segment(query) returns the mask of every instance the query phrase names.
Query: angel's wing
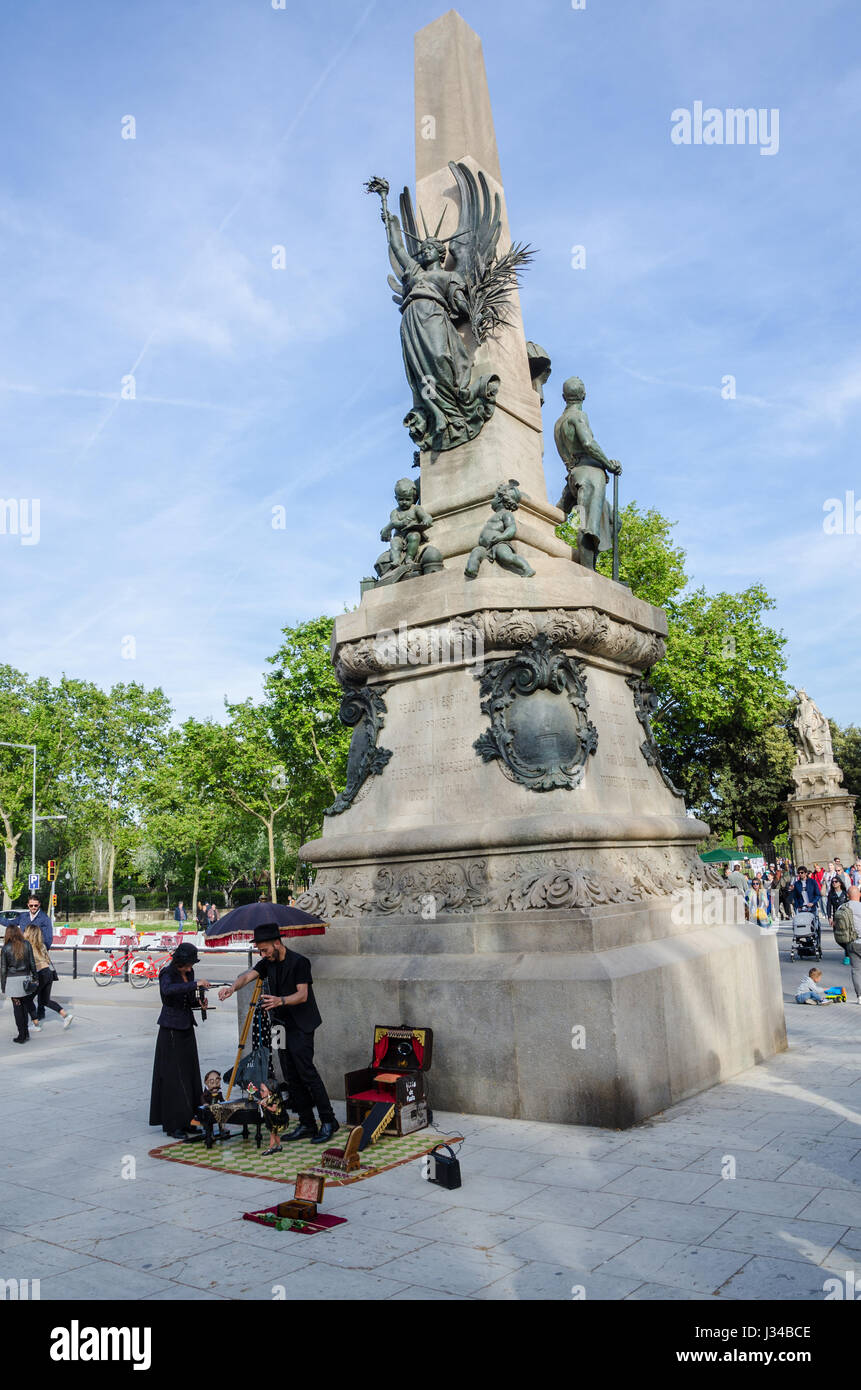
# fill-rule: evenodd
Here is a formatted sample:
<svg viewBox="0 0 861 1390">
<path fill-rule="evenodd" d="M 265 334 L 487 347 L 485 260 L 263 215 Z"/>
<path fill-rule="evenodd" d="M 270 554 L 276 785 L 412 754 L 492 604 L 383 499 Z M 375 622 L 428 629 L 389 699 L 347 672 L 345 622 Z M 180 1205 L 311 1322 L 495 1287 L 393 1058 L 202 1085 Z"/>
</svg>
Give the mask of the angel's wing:
<svg viewBox="0 0 861 1390">
<path fill-rule="evenodd" d="M 450 249 L 458 272 L 469 286 L 476 286 L 484 279 L 494 259 L 501 228 L 501 207 L 499 194 L 491 196 L 485 175 L 480 170 L 477 177 L 465 163 L 450 162 L 449 167 L 457 184 L 460 196 L 460 215 L 457 229 L 450 242 Z"/>
<path fill-rule="evenodd" d="M 421 239 L 418 230 L 409 186 L 405 186 L 399 198 L 399 203 L 404 234 L 411 241 L 413 248 Z"/>
<path fill-rule="evenodd" d="M 460 193 L 460 215 L 457 231 L 450 240 L 450 249 L 458 273 L 464 280 L 471 329 L 476 340 L 480 344 L 509 323 L 506 311 L 507 302 L 518 281 L 518 270 L 532 258 L 533 252 L 521 244 L 513 244 L 502 257 L 497 258 L 497 247 L 501 230 L 501 203 L 499 193 L 491 195 L 485 175 L 480 170 L 477 177 L 465 163 L 449 163 Z"/>
</svg>

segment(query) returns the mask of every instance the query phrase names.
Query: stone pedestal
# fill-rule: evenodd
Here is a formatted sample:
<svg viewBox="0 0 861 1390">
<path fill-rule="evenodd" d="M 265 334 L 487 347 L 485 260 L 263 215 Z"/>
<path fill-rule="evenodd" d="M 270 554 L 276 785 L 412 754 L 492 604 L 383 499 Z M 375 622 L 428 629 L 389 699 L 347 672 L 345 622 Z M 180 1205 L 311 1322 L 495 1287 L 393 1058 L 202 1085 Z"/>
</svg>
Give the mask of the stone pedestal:
<svg viewBox="0 0 861 1390">
<path fill-rule="evenodd" d="M 612 1127 L 630 1124 L 771 1054 L 786 1044 L 775 940 L 737 922 L 737 895 L 726 896 L 695 850 L 709 828 L 690 816 L 662 769 L 649 722 L 648 672 L 664 654 L 665 614 L 575 561 L 554 530 L 563 515 L 547 500 L 540 399 L 533 389 L 519 302 L 513 295 L 506 330 L 480 347 L 473 371 L 500 375 L 496 411 L 475 438 L 454 450 L 421 454 L 422 503 L 435 518 L 429 540 L 443 555 L 444 570 L 364 592 L 359 609 L 336 619 L 332 658 L 346 693 L 343 712 L 354 729 L 346 787 L 318 839 L 300 851 L 317 871 L 313 887 L 298 903 L 332 925 L 313 945 L 315 988 L 325 1020 L 319 1055 L 333 1094 L 342 1094 L 342 1073 L 366 1061 L 374 1024 L 409 1022 L 436 1030 L 431 1097 L 437 1107 Z M 448 233 L 456 227 L 457 190 L 448 161 L 468 163 L 501 198 L 503 252 L 510 242 L 480 42 L 452 11 L 416 36 L 417 203 L 432 227 L 448 203 Z M 477 541 L 498 484 L 514 477 L 523 489 L 514 547 L 536 571 L 525 579 L 487 561 L 473 581 L 464 577 L 464 560 Z M 715 899 L 704 912 L 703 889 Z"/>
<path fill-rule="evenodd" d="M 792 771 L 797 791 L 786 803 L 795 862 L 811 867 L 815 861 L 823 865 L 838 856 L 845 867 L 855 859 L 854 838 L 854 806 L 856 798 L 842 790 L 843 771 L 832 761 L 799 763 Z"/>
<path fill-rule="evenodd" d="M 347 811 L 326 819 L 323 836 L 301 852 L 317 869 L 315 884 L 299 903 L 331 923 L 328 934 L 313 945 L 315 986 L 326 1021 L 320 1050 L 332 1094 L 341 1094 L 341 1073 L 360 1063 L 373 1023 L 422 1023 L 436 1031 L 432 1095 L 438 1107 L 620 1128 L 768 1057 L 786 1044 L 775 939 L 738 920 L 738 897 L 721 891 L 718 876 L 695 853 L 708 828 L 691 817 L 663 773 L 639 697 L 642 676 L 663 653 L 664 614 L 600 575 L 540 553 L 534 580 L 496 573 L 471 582 L 451 568 L 414 582 L 365 593 L 360 609 L 336 620 L 333 656 L 342 681 L 377 693 L 376 750 L 390 753 L 380 772 L 368 776 Z M 489 674 L 547 649 L 572 661 L 582 673 L 585 712 L 597 736 L 575 785 L 539 790 L 518 780 L 500 757 L 484 761 L 475 747 L 495 724 L 481 701 Z M 510 701 L 542 699 L 537 756 L 546 722 L 551 754 L 569 709 L 565 692 L 535 689 Z M 410 622 L 400 627 L 407 592 Z M 513 720 L 515 744 L 524 729 Z"/>
<path fill-rule="evenodd" d="M 431 1103 L 435 1108 L 552 1122 L 625 1128 L 786 1048 L 776 937 L 748 924 L 676 927 L 669 899 L 653 899 L 650 906 L 613 905 L 499 913 L 477 909 L 424 921 L 419 914 L 381 913 L 334 919 L 325 938 L 314 938 L 314 987 L 324 1020 L 316 1052 L 330 1095 L 343 1096 L 343 1074 L 366 1062 L 374 1023 L 428 1025 L 434 1028 L 434 1063 L 428 1078 Z M 728 894 L 728 917 L 734 916 L 733 894 Z"/>
</svg>

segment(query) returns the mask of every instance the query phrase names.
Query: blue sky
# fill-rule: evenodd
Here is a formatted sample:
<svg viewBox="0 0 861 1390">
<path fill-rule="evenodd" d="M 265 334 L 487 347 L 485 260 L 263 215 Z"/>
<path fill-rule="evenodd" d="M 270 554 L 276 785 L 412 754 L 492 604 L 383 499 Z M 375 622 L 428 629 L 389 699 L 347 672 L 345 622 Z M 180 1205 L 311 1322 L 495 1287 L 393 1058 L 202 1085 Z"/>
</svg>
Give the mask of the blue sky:
<svg viewBox="0 0 861 1390">
<path fill-rule="evenodd" d="M 400 423 L 408 403 L 378 207 L 361 186 L 374 173 L 399 186 L 413 179 L 412 35 L 445 5 L 318 1 L 275 11 L 269 0 L 64 4 L 38 0 L 2 11 L 0 125 L 5 134 L 0 209 L 0 406 L 3 442 L 2 496 L 40 499 L 40 544 L 0 534 L 0 577 L 5 593 L 2 659 L 34 674 L 163 685 L 180 715 L 220 715 L 223 698 L 254 696 L 284 624 L 353 604 L 376 556 L 394 480 L 410 468 L 411 446 Z M 584 377 L 595 436 L 623 464 L 622 495 L 675 517 L 694 583 L 734 590 L 761 579 L 778 602 L 774 621 L 788 635 L 790 675 L 839 723 L 859 722 L 858 600 L 860 535 L 825 535 L 824 502 L 861 489 L 857 127 L 861 108 L 860 17 L 854 0 L 726 0 L 718 7 L 682 0 L 591 0 L 577 12 L 562 0 L 464 0 L 459 12 L 482 35 L 512 234 L 540 249 L 521 289 L 526 329 L 554 358 L 544 415 L 553 423 L 565 375 Z M 670 139 L 671 111 L 694 105 L 779 109 L 779 151 L 771 157 L 750 146 L 677 146 Z M 559 479 L 551 445 L 545 457 L 554 501 Z M 287 247 L 287 269 L 272 269 L 272 245 Z M 586 246 L 586 269 L 571 269 L 571 247 Z M 287 529 L 271 528 L 275 505 L 287 507 Z M 135 116 L 136 139 L 120 138 L 125 115 Z M 721 397 L 724 376 L 736 377 L 736 400 Z M 135 375 L 135 400 L 120 398 L 126 374 Z"/>
</svg>

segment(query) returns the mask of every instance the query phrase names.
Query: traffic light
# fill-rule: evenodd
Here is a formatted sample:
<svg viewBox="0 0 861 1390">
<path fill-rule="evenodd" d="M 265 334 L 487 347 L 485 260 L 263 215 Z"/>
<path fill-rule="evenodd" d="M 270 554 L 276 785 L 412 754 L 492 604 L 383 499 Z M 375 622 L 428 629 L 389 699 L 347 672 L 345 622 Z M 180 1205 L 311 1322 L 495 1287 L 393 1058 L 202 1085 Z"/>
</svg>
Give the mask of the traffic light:
<svg viewBox="0 0 861 1390">
<path fill-rule="evenodd" d="M 52 893 L 52 906 L 57 907 L 58 898 L 56 893 Z"/>
<path fill-rule="evenodd" d="M 48 867 L 47 878 L 49 882 L 55 881 L 57 877 L 57 861 L 53 860 L 48 860 Z"/>
</svg>

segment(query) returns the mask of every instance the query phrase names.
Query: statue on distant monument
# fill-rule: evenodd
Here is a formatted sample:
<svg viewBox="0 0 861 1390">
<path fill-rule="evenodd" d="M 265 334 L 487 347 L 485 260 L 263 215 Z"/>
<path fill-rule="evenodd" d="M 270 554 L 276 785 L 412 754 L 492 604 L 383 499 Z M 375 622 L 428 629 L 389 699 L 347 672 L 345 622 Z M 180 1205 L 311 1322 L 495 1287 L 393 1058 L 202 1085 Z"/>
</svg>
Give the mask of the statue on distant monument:
<svg viewBox="0 0 861 1390">
<path fill-rule="evenodd" d="M 798 689 L 795 716 L 795 727 L 798 739 L 797 763 L 829 763 L 834 761 L 830 727 L 825 717 L 803 689 Z"/>
<path fill-rule="evenodd" d="M 506 483 L 499 483 L 491 505 L 495 515 L 484 524 L 476 547 L 471 551 L 464 572 L 467 577 L 475 578 L 483 561 L 497 562 L 504 568 L 525 577 L 533 577 L 535 572 L 525 558 L 516 554 L 510 543 L 516 535 L 517 529 L 514 513 L 519 506 L 522 497 L 517 480 L 511 479 Z"/>
<path fill-rule="evenodd" d="M 595 440 L 586 414 L 582 407 L 585 396 L 585 387 L 580 377 L 571 377 L 564 382 L 562 392 L 566 408 L 554 426 L 554 438 L 558 452 L 567 469 L 567 481 L 558 505 L 568 517 L 577 507 L 580 513 L 578 532 L 578 558 L 582 564 L 595 570 L 598 554 L 613 547 L 613 512 L 606 497 L 607 473 L 621 474 L 621 466 L 618 461 L 609 459 Z"/>
<path fill-rule="evenodd" d="M 397 277 L 387 277 L 401 312 L 401 341 L 406 374 L 414 404 L 403 422 L 421 450 L 442 452 L 475 438 L 494 411 L 500 378 L 494 373 L 471 379 L 475 348 L 507 324 L 506 301 L 517 284 L 517 270 L 532 257 L 528 248 L 515 244 L 502 258 L 495 255 L 501 228 L 500 195 L 492 197 L 484 174 L 475 175 L 466 164 L 449 163 L 460 193 L 460 215 L 457 230 L 451 236 L 439 237 L 444 213 L 431 236 L 422 213 L 423 236 L 419 234 L 409 188 L 400 195 L 401 222 L 387 209 L 388 182 L 375 176 L 366 183 L 367 192 L 380 194 L 392 267 Z M 468 346 L 458 327 L 470 330 L 472 345 Z M 443 268 L 449 250 L 455 269 Z"/>
<path fill-rule="evenodd" d="M 433 523 L 433 516 L 419 504 L 419 487 L 412 478 L 401 478 L 395 485 L 396 508 L 391 512 L 389 521 L 382 529 L 380 535 L 381 540 L 390 542 L 389 549 L 380 556 L 375 565 L 379 584 L 389 584 L 424 573 L 430 573 L 442 569 L 442 557 L 436 548 L 425 544 L 427 533 Z"/>
</svg>

